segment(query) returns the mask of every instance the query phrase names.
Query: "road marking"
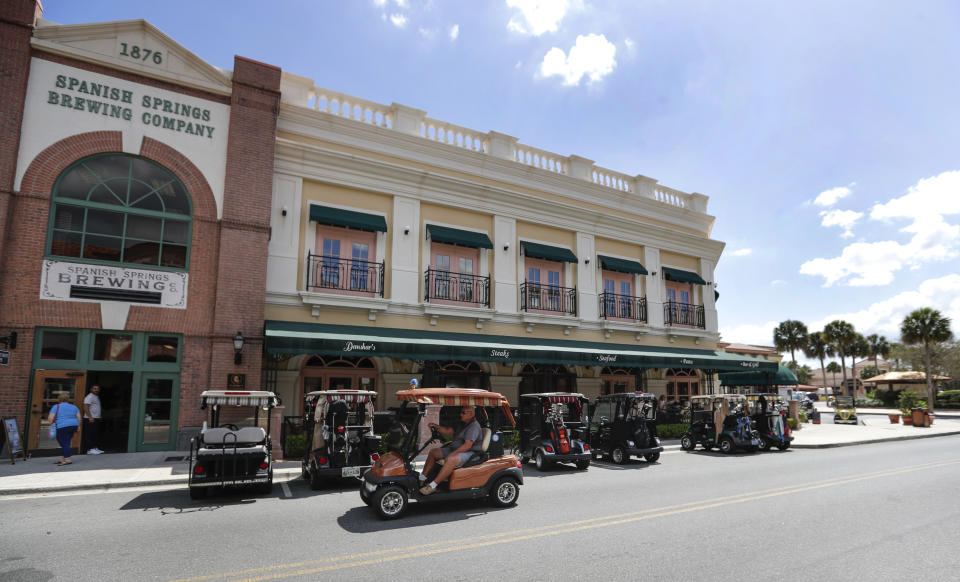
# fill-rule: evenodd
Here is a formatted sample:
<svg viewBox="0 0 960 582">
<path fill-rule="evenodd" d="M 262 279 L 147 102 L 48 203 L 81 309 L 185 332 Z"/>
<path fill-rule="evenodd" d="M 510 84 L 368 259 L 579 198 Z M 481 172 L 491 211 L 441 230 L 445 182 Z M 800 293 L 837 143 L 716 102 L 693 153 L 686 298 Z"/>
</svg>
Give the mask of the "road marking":
<svg viewBox="0 0 960 582">
<path fill-rule="evenodd" d="M 281 484 L 285 497 L 289 498 L 293 496 L 292 495 L 291 491 L 287 482 L 282 482 Z"/>
<path fill-rule="evenodd" d="M 890 469 L 778 488 L 756 491 L 662 507 L 567 522 L 537 527 L 472 537 L 454 541 L 444 541 L 420 545 L 273 566 L 176 580 L 171 582 L 194 582 L 229 578 L 237 582 L 254 582 L 307 575 L 362 566 L 387 563 L 395 561 L 511 543 L 531 539 L 572 533 L 699 511 L 813 490 L 844 485 L 851 483 L 960 464 L 960 460 L 955 460 Z M 283 573 L 277 571 L 294 569 Z"/>
</svg>

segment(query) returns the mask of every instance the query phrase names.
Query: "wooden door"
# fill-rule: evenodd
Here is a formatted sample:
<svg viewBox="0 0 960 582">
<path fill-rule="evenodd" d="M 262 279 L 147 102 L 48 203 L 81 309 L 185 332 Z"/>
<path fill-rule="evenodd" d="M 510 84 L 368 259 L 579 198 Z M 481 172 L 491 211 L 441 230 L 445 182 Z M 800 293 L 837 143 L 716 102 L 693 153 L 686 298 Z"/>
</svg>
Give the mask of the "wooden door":
<svg viewBox="0 0 960 582">
<path fill-rule="evenodd" d="M 69 400 L 82 411 L 83 401 L 86 394 L 85 390 L 86 372 L 78 370 L 36 370 L 34 377 L 30 424 L 30 431 L 28 437 L 28 449 L 32 451 L 48 449 L 59 449 L 59 445 L 55 438 L 51 439 L 48 435 L 49 424 L 48 416 L 52 407 L 57 404 L 59 395 L 65 392 L 68 396 Z M 81 430 L 77 430 L 71 442 L 72 447 L 80 448 Z"/>
</svg>

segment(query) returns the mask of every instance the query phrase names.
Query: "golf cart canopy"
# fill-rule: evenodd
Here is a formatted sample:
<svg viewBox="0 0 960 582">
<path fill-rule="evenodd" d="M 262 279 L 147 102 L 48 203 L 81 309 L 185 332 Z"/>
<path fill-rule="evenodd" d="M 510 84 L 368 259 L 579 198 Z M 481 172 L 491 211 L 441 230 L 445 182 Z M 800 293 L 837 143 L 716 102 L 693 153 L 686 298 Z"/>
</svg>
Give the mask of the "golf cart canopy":
<svg viewBox="0 0 960 582">
<path fill-rule="evenodd" d="M 400 401 L 413 402 L 424 404 L 437 404 L 447 406 L 495 406 L 500 408 L 511 425 L 516 425 L 508 400 L 501 394 L 480 389 L 452 388 L 420 388 L 398 391 L 397 396 Z"/>
<path fill-rule="evenodd" d="M 279 399 L 273 392 L 265 391 L 245 391 L 223 390 L 208 390 L 201 393 L 201 409 L 209 405 L 254 406 L 266 408 L 272 408 L 279 405 Z"/>
<path fill-rule="evenodd" d="M 377 396 L 377 392 L 370 391 L 350 390 L 335 390 L 333 391 L 315 391 L 306 394 L 305 399 L 311 401 L 318 400 L 322 398 L 329 402 L 333 402 L 337 400 L 342 400 L 346 402 L 350 402 L 365 403 L 375 401 Z"/>
<path fill-rule="evenodd" d="M 575 403 L 586 398 L 583 394 L 577 393 L 556 392 L 554 393 L 530 393 L 521 395 L 521 398 L 545 398 L 550 403 Z"/>
</svg>

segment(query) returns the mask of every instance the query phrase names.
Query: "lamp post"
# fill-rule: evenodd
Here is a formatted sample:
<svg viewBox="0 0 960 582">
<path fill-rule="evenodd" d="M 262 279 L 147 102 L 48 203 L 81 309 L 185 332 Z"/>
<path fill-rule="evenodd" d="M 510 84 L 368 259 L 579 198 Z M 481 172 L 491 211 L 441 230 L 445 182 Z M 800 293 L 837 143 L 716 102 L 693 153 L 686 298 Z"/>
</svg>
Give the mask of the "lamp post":
<svg viewBox="0 0 960 582">
<path fill-rule="evenodd" d="M 242 362 L 242 358 L 241 353 L 244 343 L 244 336 L 239 330 L 233 338 L 233 346 L 235 351 L 235 355 L 234 360 L 235 365 L 240 365 Z"/>
</svg>

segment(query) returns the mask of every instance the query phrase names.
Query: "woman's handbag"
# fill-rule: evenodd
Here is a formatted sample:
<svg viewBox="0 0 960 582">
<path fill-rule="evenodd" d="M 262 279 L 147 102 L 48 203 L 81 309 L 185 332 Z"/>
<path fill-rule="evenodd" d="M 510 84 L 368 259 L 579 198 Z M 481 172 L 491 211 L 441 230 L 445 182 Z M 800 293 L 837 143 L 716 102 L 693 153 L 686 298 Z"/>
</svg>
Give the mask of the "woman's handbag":
<svg viewBox="0 0 960 582">
<path fill-rule="evenodd" d="M 57 421 L 59 414 L 59 407 L 60 406 L 56 405 L 57 411 L 54 422 L 49 427 L 48 435 L 50 439 L 55 439 L 57 435 Z"/>
</svg>

